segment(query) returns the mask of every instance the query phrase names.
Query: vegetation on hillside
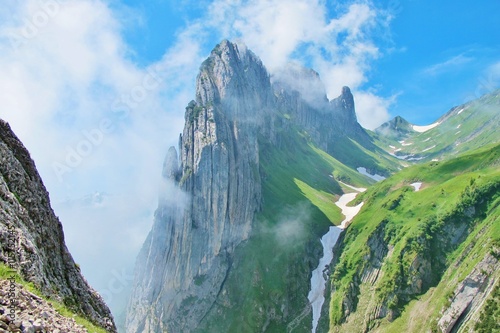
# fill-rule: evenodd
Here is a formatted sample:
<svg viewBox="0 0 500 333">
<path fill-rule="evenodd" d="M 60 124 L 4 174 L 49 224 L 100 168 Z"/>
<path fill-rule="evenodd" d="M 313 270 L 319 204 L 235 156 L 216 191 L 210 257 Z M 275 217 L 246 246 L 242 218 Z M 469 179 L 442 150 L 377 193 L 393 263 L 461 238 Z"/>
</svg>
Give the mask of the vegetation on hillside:
<svg viewBox="0 0 500 333">
<path fill-rule="evenodd" d="M 288 325 L 296 326 L 296 332 L 310 330 L 311 320 L 307 299 L 310 275 L 321 255 L 321 245 L 319 240 L 331 225 L 339 224 L 343 219 L 341 211 L 334 203 L 345 189 L 339 180 L 358 187 L 368 187 L 372 181 L 354 170 L 346 166 L 314 145 L 306 133 L 294 128 L 285 116 L 282 129 L 277 125 L 277 142 L 272 143 L 261 137 L 259 141 L 260 154 L 258 171 L 262 179 L 263 193 L 263 209 L 259 214 L 251 238 L 236 250 L 230 273 L 224 285 L 228 292 L 221 305 L 217 305 L 212 311 L 218 314 L 213 316 L 208 315 L 206 320 L 200 328 L 200 332 L 214 330 L 233 332 L 249 332 L 260 331 L 265 326 L 268 333 L 286 331 Z"/>
<path fill-rule="evenodd" d="M 395 152 L 400 156 L 411 155 L 404 163 L 409 164 L 435 159 L 442 159 L 477 149 L 489 144 L 500 142 L 500 134 L 497 129 L 500 125 L 500 91 L 495 91 L 476 100 L 454 108 L 438 120 L 440 125 L 421 133 L 414 131 L 409 131 L 404 135 L 396 138 L 390 132 L 385 135 L 381 131 L 379 134 L 371 133 L 377 145 L 389 152 Z"/>
<path fill-rule="evenodd" d="M 401 327 L 408 327 L 410 319 L 404 313 L 411 312 L 418 299 L 427 297 L 431 291 L 433 307 L 429 306 L 429 313 L 422 318 L 435 320 L 448 301 L 447 295 L 452 291 L 452 286 L 443 287 L 443 276 L 463 280 L 471 270 L 491 249 L 500 245 L 500 227 L 497 222 L 500 215 L 500 145 L 484 148 L 445 162 L 433 162 L 409 168 L 374 186 L 360 196 L 359 200 L 365 201 L 365 206 L 348 229 L 332 279 L 333 294 L 330 303 L 330 320 L 332 328 L 337 325 L 347 331 L 356 327 L 370 329 L 380 325 L 385 326 L 384 332 L 401 331 Z M 361 282 L 367 273 L 374 268 L 380 267 L 374 287 L 370 288 Z M 450 264 L 462 255 L 466 248 L 474 257 L 465 256 L 455 269 L 449 271 Z M 417 192 L 409 184 L 423 181 L 422 189 Z M 347 323 L 345 313 L 352 313 Z M 401 316 L 393 325 L 391 322 Z M 373 316 L 369 320 L 364 316 Z M 384 320 L 375 320 L 378 316 Z M 422 323 L 423 327 L 430 326 Z"/>
</svg>

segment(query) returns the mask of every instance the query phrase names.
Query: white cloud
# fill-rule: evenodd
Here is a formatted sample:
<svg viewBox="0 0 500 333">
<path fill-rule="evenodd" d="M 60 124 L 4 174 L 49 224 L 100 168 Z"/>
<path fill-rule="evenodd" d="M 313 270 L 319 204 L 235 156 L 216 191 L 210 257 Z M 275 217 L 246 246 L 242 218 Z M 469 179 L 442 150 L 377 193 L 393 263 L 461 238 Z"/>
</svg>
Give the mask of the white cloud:
<svg viewBox="0 0 500 333">
<path fill-rule="evenodd" d="M 358 91 L 354 96 L 355 101 L 357 108 L 363 110 L 367 112 L 357 113 L 358 121 L 363 127 L 373 130 L 389 119 L 391 117 L 387 111 L 393 103 L 395 103 L 396 96 L 389 99 L 382 98 L 371 92 L 364 92 Z"/>
<path fill-rule="evenodd" d="M 216 28 L 224 37 L 240 38 L 260 57 L 271 72 L 275 71 L 291 60 L 299 61 L 317 70 L 326 86 L 327 95 L 331 99 L 339 95 L 343 86 L 348 85 L 355 95 L 372 95 L 372 101 L 376 96 L 372 93 L 368 94 L 361 86 L 367 82 L 371 61 L 380 56 L 380 51 L 373 41 L 374 31 L 387 28 L 387 23 L 390 18 L 387 12 L 379 11 L 367 2 L 353 3 L 337 13 L 338 17 L 331 19 L 327 17 L 327 8 L 325 2 L 318 0 L 313 1 L 297 0 L 282 1 L 276 0 L 252 0 L 248 1 L 228 0 L 219 0 L 212 3 L 208 16 L 211 26 Z M 372 112 L 377 112 L 377 116 L 372 118 L 381 123 L 370 122 L 370 127 L 376 126 L 389 119 L 388 107 L 390 98 L 376 97 L 379 101 L 375 109 L 368 103 L 357 104 L 357 112 L 359 119 L 369 119 Z M 363 126 L 369 123 L 361 121 Z"/>
<path fill-rule="evenodd" d="M 487 77 L 485 85 L 491 90 L 498 89 L 498 88 L 500 84 L 500 61 L 498 61 L 487 68 L 485 75 Z"/>
<path fill-rule="evenodd" d="M 435 76 L 449 71 L 454 70 L 468 63 L 474 59 L 472 57 L 468 57 L 460 53 L 459 55 L 451 57 L 451 58 L 439 63 L 435 64 L 424 69 L 423 72 L 424 75 L 430 75 Z"/>
</svg>

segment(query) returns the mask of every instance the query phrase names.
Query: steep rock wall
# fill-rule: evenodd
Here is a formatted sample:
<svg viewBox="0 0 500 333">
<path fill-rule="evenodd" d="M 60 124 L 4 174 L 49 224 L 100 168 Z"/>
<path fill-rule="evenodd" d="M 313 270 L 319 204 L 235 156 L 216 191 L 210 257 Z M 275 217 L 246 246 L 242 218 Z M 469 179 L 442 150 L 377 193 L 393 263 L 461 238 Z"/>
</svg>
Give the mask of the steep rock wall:
<svg viewBox="0 0 500 333">
<path fill-rule="evenodd" d="M 261 208 L 261 189 L 258 168 L 259 159 L 257 139 L 258 128 L 263 112 L 272 105 L 267 72 L 259 60 L 243 47 L 224 41 L 212 53 L 210 57 L 202 66 L 197 81 L 197 97 L 186 108 L 186 124 L 179 143 L 180 161 L 176 166 L 176 151 L 171 149 L 166 160 L 166 181 L 175 183 L 179 190 L 187 196 L 186 201 L 181 205 L 168 200 L 160 201 L 153 228 L 138 259 L 136 285 L 128 314 L 128 332 L 160 331 L 166 328 L 174 332 L 190 332 L 200 322 L 215 300 L 231 266 L 233 252 L 236 246 L 248 238 L 255 213 Z"/>
<path fill-rule="evenodd" d="M 102 299 L 88 284 L 81 274 L 65 244 L 62 225 L 54 213 L 50 205 L 49 195 L 38 173 L 29 153 L 10 128 L 6 122 L 0 119 L 0 261 L 7 263 L 19 272 L 24 279 L 35 284 L 44 294 L 60 300 L 71 309 L 81 313 L 95 323 L 106 328 L 111 332 L 116 332 L 110 311 Z"/>
</svg>

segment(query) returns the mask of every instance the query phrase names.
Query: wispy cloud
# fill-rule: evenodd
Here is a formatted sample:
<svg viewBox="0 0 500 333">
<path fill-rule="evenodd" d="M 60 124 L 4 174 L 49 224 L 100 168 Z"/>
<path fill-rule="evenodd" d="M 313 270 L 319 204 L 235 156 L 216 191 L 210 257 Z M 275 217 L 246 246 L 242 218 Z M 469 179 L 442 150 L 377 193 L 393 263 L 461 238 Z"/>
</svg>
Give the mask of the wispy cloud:
<svg viewBox="0 0 500 333">
<path fill-rule="evenodd" d="M 183 111 L 186 104 L 194 95 L 194 78 L 202 58 L 198 43 L 192 41 L 197 27 L 191 27 L 180 33 L 161 61 L 144 68 L 130 61 L 130 47 L 123 41 L 122 24 L 105 2 L 85 0 L 47 1 L 28 0 L 21 2 L 12 2 L 9 12 L 1 11 L 0 56 L 0 118 L 7 120 L 30 151 L 50 193 L 53 204 L 64 225 L 70 250 L 92 284 L 99 290 L 107 288 L 112 275 L 112 269 L 120 270 L 125 266 L 132 266 L 137 252 L 150 228 L 159 190 L 155 185 L 160 177 L 163 158 L 169 145 L 175 145 L 184 122 Z M 101 207 L 70 205 L 66 204 L 95 191 L 111 193 L 111 197 Z M 88 256 L 91 249 L 99 259 L 95 261 Z"/>
<path fill-rule="evenodd" d="M 460 69 L 464 65 L 474 60 L 474 58 L 467 56 L 463 54 L 459 54 L 450 58 L 445 61 L 435 64 L 426 68 L 422 71 L 424 75 L 429 75 L 434 76 L 454 70 Z"/>
</svg>

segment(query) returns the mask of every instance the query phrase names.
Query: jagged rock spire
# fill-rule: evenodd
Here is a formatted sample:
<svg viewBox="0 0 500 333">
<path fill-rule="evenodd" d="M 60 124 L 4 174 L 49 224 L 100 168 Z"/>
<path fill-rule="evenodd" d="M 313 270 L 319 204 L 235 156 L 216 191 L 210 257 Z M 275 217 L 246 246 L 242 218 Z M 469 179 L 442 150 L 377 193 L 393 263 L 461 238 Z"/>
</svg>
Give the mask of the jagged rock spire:
<svg viewBox="0 0 500 333">
<path fill-rule="evenodd" d="M 162 174 L 165 179 L 169 180 L 178 181 L 179 169 L 178 156 L 176 148 L 172 146 L 173 147 L 170 147 L 165 158 L 163 166 L 163 170 Z"/>
</svg>

